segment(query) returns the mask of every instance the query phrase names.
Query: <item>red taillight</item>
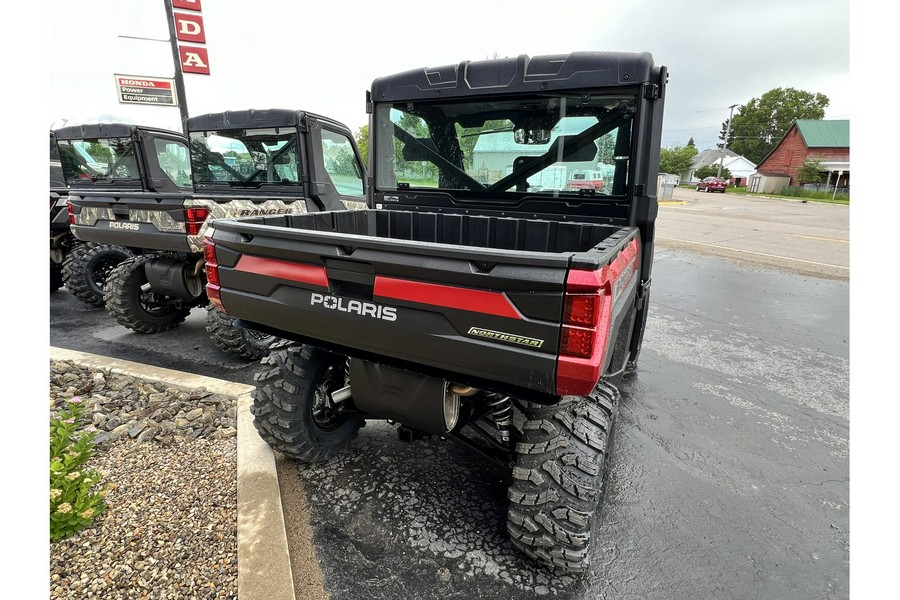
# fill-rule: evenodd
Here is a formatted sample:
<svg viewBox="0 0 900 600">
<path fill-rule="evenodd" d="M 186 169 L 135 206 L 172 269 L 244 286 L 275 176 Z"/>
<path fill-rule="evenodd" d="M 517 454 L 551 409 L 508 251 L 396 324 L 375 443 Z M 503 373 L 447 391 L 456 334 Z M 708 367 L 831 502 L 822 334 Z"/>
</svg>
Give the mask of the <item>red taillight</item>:
<svg viewBox="0 0 900 600">
<path fill-rule="evenodd" d="M 557 370 L 557 393 L 561 395 L 586 395 L 591 392 L 602 374 L 609 348 L 612 315 L 614 301 L 630 282 L 637 271 L 638 241 L 634 238 L 611 263 L 596 271 L 571 270 L 567 276 Z"/>
<path fill-rule="evenodd" d="M 569 325 L 579 325 L 590 326 L 596 322 L 599 300 L 597 294 L 569 294 L 567 293 L 565 297 L 563 323 Z"/>
<path fill-rule="evenodd" d="M 215 248 L 215 242 L 209 238 L 204 238 L 204 258 L 207 265 L 214 263 L 217 263 L 217 258 Z"/>
<path fill-rule="evenodd" d="M 201 229 L 205 221 L 209 214 L 209 210 L 207 208 L 199 207 L 194 207 L 190 208 L 185 208 L 184 212 L 186 231 L 188 235 L 199 235 Z"/>
<path fill-rule="evenodd" d="M 206 290 L 207 296 L 211 303 L 220 311 L 226 312 L 223 304 L 221 300 L 220 287 L 220 283 L 215 243 L 210 237 L 204 238 L 204 251 L 205 269 L 207 280 Z"/>
<path fill-rule="evenodd" d="M 71 202 L 67 202 L 67 208 L 68 218 L 70 225 L 72 225 L 76 224 L 74 210 Z"/>
<path fill-rule="evenodd" d="M 594 333 L 593 329 L 583 328 L 568 326 L 564 326 L 561 334 L 560 351 L 563 354 L 583 358 L 590 358 L 593 351 L 594 341 Z"/>
<path fill-rule="evenodd" d="M 218 265 L 212 265 L 212 267 L 209 266 L 209 263 L 207 263 L 206 270 L 208 283 L 218 286 L 220 285 L 220 282 L 218 272 Z"/>
</svg>

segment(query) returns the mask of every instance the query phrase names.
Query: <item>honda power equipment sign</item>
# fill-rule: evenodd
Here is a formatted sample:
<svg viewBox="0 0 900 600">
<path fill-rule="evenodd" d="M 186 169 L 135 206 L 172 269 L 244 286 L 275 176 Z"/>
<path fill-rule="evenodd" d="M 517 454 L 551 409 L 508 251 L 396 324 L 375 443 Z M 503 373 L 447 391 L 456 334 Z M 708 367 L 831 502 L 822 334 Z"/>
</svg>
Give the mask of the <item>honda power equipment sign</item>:
<svg viewBox="0 0 900 600">
<path fill-rule="evenodd" d="M 116 75 L 115 77 L 119 102 L 136 104 L 168 106 L 178 106 L 177 97 L 175 91 L 175 83 L 173 79 L 163 79 L 138 76 Z"/>
</svg>

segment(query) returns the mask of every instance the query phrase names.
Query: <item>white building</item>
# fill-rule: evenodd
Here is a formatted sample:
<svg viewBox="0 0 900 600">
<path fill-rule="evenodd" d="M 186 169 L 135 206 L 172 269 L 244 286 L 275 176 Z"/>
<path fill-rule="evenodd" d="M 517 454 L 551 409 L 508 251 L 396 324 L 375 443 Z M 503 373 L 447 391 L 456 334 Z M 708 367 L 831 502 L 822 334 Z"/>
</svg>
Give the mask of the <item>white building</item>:
<svg viewBox="0 0 900 600">
<path fill-rule="evenodd" d="M 682 181 L 696 182 L 701 179 L 695 176 L 695 172 L 705 166 L 715 166 L 721 161 L 723 169 L 727 169 L 731 174 L 731 183 L 740 186 L 746 185 L 749 177 L 756 172 L 756 165 L 744 157 L 729 150 L 715 149 L 710 149 L 699 152 L 687 173 L 682 177 Z"/>
</svg>

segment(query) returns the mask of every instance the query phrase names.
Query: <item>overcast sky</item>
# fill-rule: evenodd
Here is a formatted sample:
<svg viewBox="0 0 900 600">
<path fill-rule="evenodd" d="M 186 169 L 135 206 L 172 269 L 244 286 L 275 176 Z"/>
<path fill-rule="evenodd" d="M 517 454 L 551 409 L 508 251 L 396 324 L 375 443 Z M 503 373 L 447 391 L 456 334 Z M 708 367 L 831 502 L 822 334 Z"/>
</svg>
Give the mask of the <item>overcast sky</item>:
<svg viewBox="0 0 900 600">
<path fill-rule="evenodd" d="M 364 109 L 365 92 L 374 78 L 400 71 L 494 57 L 564 53 L 579 50 L 652 52 L 656 63 L 667 66 L 670 74 L 662 146 L 685 144 L 692 136 L 699 149 L 714 147 L 731 104 L 741 104 L 776 87 L 792 87 L 829 96 L 826 118 L 850 118 L 848 0 L 756 0 L 752 2 L 713 3 L 708 0 L 593 0 L 492 2 L 464 0 L 443 3 L 416 1 L 367 3 L 331 1 L 310 3 L 291 0 L 201 0 L 211 75 L 184 75 L 189 114 L 250 108 L 290 108 L 318 112 L 343 122 L 354 132 L 368 121 Z M 132 37 L 168 39 L 163 0 L 50 0 L 50 37 L 60 54 L 51 49 L 48 127 L 91 120 L 117 120 L 180 129 L 178 108 L 119 104 L 113 74 L 173 77 L 171 46 L 167 42 L 139 41 Z"/>
</svg>

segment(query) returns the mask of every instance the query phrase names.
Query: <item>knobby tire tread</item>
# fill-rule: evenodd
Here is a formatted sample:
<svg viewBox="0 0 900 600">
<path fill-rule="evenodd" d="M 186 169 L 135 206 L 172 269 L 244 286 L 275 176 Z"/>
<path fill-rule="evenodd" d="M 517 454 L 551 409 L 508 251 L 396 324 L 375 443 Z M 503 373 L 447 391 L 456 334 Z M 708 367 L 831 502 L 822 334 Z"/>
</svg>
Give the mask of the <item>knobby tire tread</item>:
<svg viewBox="0 0 900 600">
<path fill-rule="evenodd" d="M 589 397 L 566 397 L 556 406 L 527 405 L 522 438 L 516 447 L 517 460 L 513 470 L 513 481 L 507 493 L 510 501 L 507 526 L 513 544 L 527 555 L 543 563 L 570 571 L 581 571 L 587 568 L 592 534 L 598 523 L 603 491 L 607 455 L 619 394 L 612 384 L 602 381 Z"/>
<path fill-rule="evenodd" d="M 273 449 L 298 462 L 320 462 L 330 459 L 356 436 L 365 421 L 347 416 L 334 430 L 323 430 L 317 426 L 312 417 L 311 407 L 319 380 L 329 365 L 342 358 L 318 348 L 298 344 L 285 340 L 279 340 L 272 345 L 270 354 L 261 360 L 261 367 L 254 377 L 256 388 L 251 394 L 253 401 L 251 412 L 254 417 L 254 425 L 260 435 Z"/>
</svg>

